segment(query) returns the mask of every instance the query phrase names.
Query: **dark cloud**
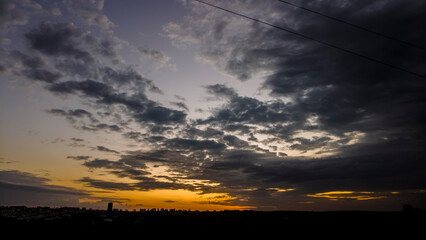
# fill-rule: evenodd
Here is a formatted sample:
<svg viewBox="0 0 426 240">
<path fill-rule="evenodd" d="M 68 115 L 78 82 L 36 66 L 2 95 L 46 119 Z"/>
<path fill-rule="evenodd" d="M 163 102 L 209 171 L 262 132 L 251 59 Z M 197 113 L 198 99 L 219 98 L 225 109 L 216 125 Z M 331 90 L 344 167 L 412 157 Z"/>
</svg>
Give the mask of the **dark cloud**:
<svg viewBox="0 0 426 240">
<path fill-rule="evenodd" d="M 215 85 L 211 85 L 205 86 L 205 87 L 208 93 L 220 98 L 230 98 L 237 97 L 238 95 L 234 89 L 222 84 L 213 84 Z"/>
<path fill-rule="evenodd" d="M 226 124 L 223 128 L 224 131 L 234 132 L 238 132 L 244 134 L 252 133 L 256 127 L 250 126 L 243 124 Z"/>
<path fill-rule="evenodd" d="M 380 147 L 383 141 L 401 142 L 394 146 L 402 157 L 406 148 L 417 153 L 424 141 L 423 134 L 425 130 L 423 109 L 425 104 L 421 95 L 426 87 L 422 79 L 296 36 L 291 34 L 248 21 L 242 23 L 227 13 L 213 13 L 210 8 L 205 8 L 211 15 L 194 15 L 180 25 L 165 29 L 172 39 L 189 42 L 188 36 L 194 36 L 192 44 L 199 44 L 200 55 L 219 69 L 240 79 L 246 81 L 258 74 L 264 75 L 263 90 L 269 90 L 273 101 L 262 101 L 255 98 L 239 96 L 236 90 L 221 84 L 206 86 L 207 93 L 226 101 L 223 105 L 214 109 L 209 117 L 197 121 L 197 124 L 218 127 L 223 131 L 250 136 L 250 140 L 259 141 L 254 134 L 268 135 L 260 142 L 267 144 L 286 143 L 282 150 L 290 150 L 299 152 L 314 151 L 318 154 L 345 154 L 341 161 L 347 163 L 369 154 L 385 160 L 379 164 L 398 165 L 390 155 L 384 154 L 390 150 Z M 269 14 L 261 14 L 262 10 L 254 11 L 256 3 L 238 2 L 230 3 L 221 2 L 221 6 L 258 16 L 278 26 L 282 26 L 362 54 L 373 57 L 385 62 L 424 74 L 424 52 L 346 26 L 278 3 L 263 3 Z M 363 25 L 392 36 L 396 36 L 418 44 L 426 39 L 425 33 L 414 30 L 420 28 L 418 20 L 424 18 L 423 3 L 409 7 L 402 1 L 340 4 L 330 1 L 320 2 L 311 1 L 304 3 L 307 7 Z M 224 141 L 230 146 L 238 144 L 233 141 L 237 136 L 225 136 Z M 365 144 L 362 151 L 349 151 L 349 145 L 359 146 Z M 311 137 L 301 137 L 306 132 L 322 134 Z M 333 161 L 326 161 L 331 171 L 343 171 L 331 168 Z M 245 30 L 237 31 L 225 31 L 233 27 Z M 411 154 L 405 157 L 413 160 L 417 155 Z M 315 165 L 320 172 L 324 166 Z M 202 25 L 200 19 L 204 20 L 209 25 Z M 323 185 L 332 185 L 332 179 Z M 367 166 L 358 172 L 368 171 Z M 358 178 L 360 186 L 364 181 Z M 196 34 L 199 30 L 204 35 Z M 377 177 L 377 182 L 384 182 Z M 278 153 L 287 158 L 284 153 Z"/>
<path fill-rule="evenodd" d="M 123 105 L 131 111 L 132 118 L 139 122 L 151 122 L 161 124 L 169 124 L 184 123 L 187 114 L 181 111 L 175 110 L 160 106 L 156 103 L 148 99 L 145 94 L 141 93 L 130 95 L 123 93 L 119 93 L 112 87 L 101 82 L 91 80 L 79 81 L 70 81 L 49 85 L 49 90 L 58 94 L 74 94 L 81 93 L 86 97 L 97 99 L 97 102 L 101 104 L 111 105 L 118 104 Z"/>
<path fill-rule="evenodd" d="M 73 109 L 69 110 L 57 109 L 51 109 L 47 111 L 48 113 L 64 117 L 73 124 L 74 127 L 81 130 L 97 132 L 95 131 L 103 131 L 120 132 L 124 129 L 116 124 L 100 123 L 93 115 L 93 114 L 85 110 L 81 109 Z M 73 141 L 77 142 L 74 138 Z"/>
<path fill-rule="evenodd" d="M 116 153 L 118 154 L 119 152 L 108 148 L 103 146 L 98 146 L 95 148 L 99 151 L 107 152 Z"/>
<path fill-rule="evenodd" d="M 246 141 L 242 140 L 239 138 L 235 136 L 231 135 L 225 135 L 223 138 L 227 145 L 240 149 L 249 147 L 249 145 Z"/>
<path fill-rule="evenodd" d="M 421 152 L 405 152 L 395 148 L 401 142 L 391 142 L 385 143 L 373 152 L 370 144 L 346 146 L 345 155 L 323 158 L 299 158 L 289 157 L 284 154 L 279 155 L 266 151 L 259 151 L 253 148 L 247 148 L 247 142 L 230 135 L 225 135 L 222 139 L 234 149 L 227 149 L 223 144 L 212 141 L 203 140 L 198 141 L 186 139 L 169 139 L 164 141 L 165 149 L 161 150 L 126 152 L 116 161 L 97 159 L 83 163 L 87 167 L 107 170 L 112 174 L 121 177 L 127 177 L 138 181 L 137 183 L 122 185 L 110 185 L 92 184 L 98 188 L 111 189 L 145 190 L 156 189 L 184 189 L 194 191 L 227 193 L 237 198 L 233 203 L 245 204 L 237 200 L 250 198 L 250 204 L 274 201 L 274 194 L 285 194 L 290 198 L 296 197 L 300 200 L 316 193 L 332 191 L 353 191 L 378 193 L 403 192 L 425 188 L 424 183 L 425 178 L 423 173 L 426 167 L 421 157 Z M 167 177 L 167 182 L 157 179 L 153 179 L 148 171 L 147 163 L 168 167 L 175 174 Z M 294 141 L 307 141 L 307 148 L 312 144 L 320 144 L 328 139 L 315 138 L 310 140 L 294 138 Z M 196 184 L 182 184 L 188 180 L 199 180 L 211 183 L 220 183 L 215 186 L 202 183 Z M 393 152 L 383 153 L 383 148 L 394 148 Z M 293 189 L 282 193 L 278 189 Z"/>
<path fill-rule="evenodd" d="M 119 65 L 115 68 L 102 63 L 102 58 L 110 59 L 115 63 L 123 63 L 117 51 L 122 47 L 123 41 L 111 35 L 100 38 L 70 23 L 57 23 L 43 22 L 28 30 L 24 35 L 32 51 L 39 52 L 54 62 L 53 68 L 59 72 L 48 70 L 41 58 L 37 54 L 32 58 L 20 52 L 15 53 L 16 57 L 29 69 L 23 69 L 22 74 L 32 79 L 47 82 L 46 89 L 59 96 L 70 95 L 76 95 L 82 100 L 90 104 L 94 104 L 109 111 L 115 111 L 111 122 L 100 122 L 92 114 L 85 119 L 70 112 L 51 111 L 51 113 L 64 116 L 72 123 L 75 128 L 88 131 L 98 131 L 105 130 L 115 132 L 121 132 L 126 125 L 133 121 L 138 122 L 153 133 L 165 133 L 173 128 L 167 125 L 185 124 L 187 115 L 184 111 L 171 109 L 149 99 L 146 95 L 146 91 L 162 93 L 152 80 L 146 78 L 137 72 L 132 66 Z M 187 110 L 187 106 L 181 102 L 174 105 Z M 76 5 L 65 3 L 69 7 L 76 9 Z M 75 3 L 81 7 L 84 3 Z"/>
<path fill-rule="evenodd" d="M 87 118 L 89 118 L 91 122 L 97 122 L 97 121 L 90 112 L 87 111 L 83 109 L 73 109 L 69 110 L 57 109 L 49 109 L 51 110 L 46 110 L 46 112 L 54 115 L 66 117 L 65 118 L 73 124 L 76 123 L 78 119 Z"/>
<path fill-rule="evenodd" d="M 98 37 L 88 31 L 85 31 L 71 23 L 56 23 L 42 22 L 37 26 L 27 31 L 24 35 L 32 50 L 37 50 L 49 57 L 55 58 L 54 67 L 74 81 L 91 79 L 95 81 L 100 81 L 112 87 L 129 87 L 134 91 L 144 92 L 145 90 L 149 90 L 153 92 L 162 93 L 160 89 L 156 87 L 153 81 L 145 78 L 130 66 L 118 65 L 116 69 L 102 63 L 103 58 L 110 59 L 114 64 L 125 63 L 118 53 L 123 44 L 123 40 L 110 35 L 103 37 Z M 19 52 L 15 51 L 14 55 L 24 63 L 32 65 L 36 64 L 37 57 L 31 58 Z"/>
<path fill-rule="evenodd" d="M 46 66 L 46 64 L 45 60 L 41 57 L 37 55 L 29 56 L 17 50 L 15 50 L 11 52 L 11 54 L 12 56 L 18 58 L 22 63 L 25 67 L 32 69 L 40 68 Z"/>
<path fill-rule="evenodd" d="M 184 133 L 188 138 L 192 139 L 198 137 L 200 137 L 204 139 L 215 138 L 219 138 L 223 136 L 224 134 L 224 132 L 220 130 L 209 127 L 205 128 L 207 129 L 202 130 L 194 126 L 192 127 L 186 128 Z"/>
<path fill-rule="evenodd" d="M 294 142 L 296 142 L 290 146 L 291 149 L 295 149 L 299 150 L 304 151 L 315 149 L 318 149 L 326 145 L 332 140 L 330 137 L 313 137 L 313 139 L 299 138 L 294 138 L 290 140 Z"/>
<path fill-rule="evenodd" d="M 79 160 L 88 160 L 92 157 L 90 156 L 84 156 L 80 155 L 78 156 L 67 156 L 67 159 L 72 159 L 81 161 Z"/>
<path fill-rule="evenodd" d="M 78 205 L 78 199 L 91 196 L 87 192 L 71 188 L 48 184 L 49 179 L 43 177 L 39 177 L 31 173 L 23 172 L 16 170 L 5 170 L 0 172 L 0 200 L 2 205 L 49 205 L 56 206 L 63 205 L 74 206 Z"/>
<path fill-rule="evenodd" d="M 25 70 L 22 72 L 24 76 L 25 76 L 30 79 L 51 83 L 58 81 L 62 76 L 63 75 L 58 72 L 52 72 L 47 70 L 41 69 L 28 69 L 30 70 Z"/>
<path fill-rule="evenodd" d="M 126 132 L 122 134 L 125 138 L 131 139 L 137 142 L 139 142 L 143 141 L 143 140 L 146 135 L 147 134 L 144 134 L 140 132 L 132 131 L 128 131 L 130 132 Z"/>
<path fill-rule="evenodd" d="M 32 48 L 50 56 L 61 57 L 61 56 L 70 57 L 81 60 L 87 63 L 94 62 L 93 56 L 88 52 L 78 47 L 79 39 L 88 33 L 78 28 L 73 23 L 54 23 L 42 22 L 37 27 L 30 30 L 24 35 L 29 44 Z"/>
<path fill-rule="evenodd" d="M 109 37 L 101 39 L 96 38 L 92 36 L 89 37 L 85 39 L 90 43 L 90 44 L 94 46 L 96 52 L 100 54 L 100 55 L 109 59 L 115 64 L 123 63 L 124 61 L 118 53 L 118 50 L 122 48 L 122 41 L 115 37 Z"/>
<path fill-rule="evenodd" d="M 157 164 L 162 164 L 160 163 L 169 164 L 184 164 L 185 155 L 183 155 L 184 151 L 176 150 L 158 149 L 148 151 L 139 151 L 129 152 L 128 154 L 122 155 L 120 160 L 126 164 L 132 167 L 141 168 L 145 168 L 147 162 L 151 162 Z"/>
<path fill-rule="evenodd" d="M 74 93 L 80 91 L 86 95 L 86 96 L 98 98 L 103 97 L 109 97 L 113 93 L 113 88 L 103 83 L 91 80 L 87 80 L 82 82 L 76 81 L 69 81 L 53 84 L 49 86 L 49 90 L 55 93 L 69 94 Z"/>
<path fill-rule="evenodd" d="M 187 106 L 184 102 L 170 102 L 170 104 L 171 104 L 187 111 L 189 111 L 188 107 Z"/>
<path fill-rule="evenodd" d="M 53 194 L 68 195 L 85 196 L 88 194 L 82 192 L 67 190 L 57 186 L 54 188 L 51 186 L 47 187 L 43 186 L 38 186 L 20 185 L 8 183 L 0 182 L 0 185 L 3 190 L 7 192 L 11 191 L 28 192 L 33 192 L 44 194 Z"/>
<path fill-rule="evenodd" d="M 155 60 L 159 62 L 160 63 L 164 64 L 170 61 L 170 57 L 167 56 L 162 52 L 158 50 L 151 49 L 144 47 L 139 47 L 138 49 L 140 52 L 142 56 L 150 58 Z"/>
<path fill-rule="evenodd" d="M 51 109 L 51 110 L 46 111 L 52 114 L 65 116 L 68 117 L 86 117 L 84 116 L 91 117 L 92 115 L 92 114 L 85 110 L 81 109 L 70 110 L 66 111 L 61 109 Z"/>
<path fill-rule="evenodd" d="M 279 100 L 264 102 L 252 97 L 244 97 L 237 94 L 235 90 L 220 84 L 215 84 L 217 85 L 206 86 L 208 93 L 209 93 L 221 98 L 225 98 L 226 102 L 221 106 L 212 110 L 212 115 L 204 119 L 198 119 L 196 124 L 216 126 L 220 126 L 223 130 L 231 132 L 237 132 L 245 134 L 253 133 L 260 126 L 268 128 L 261 130 L 266 131 L 275 124 L 283 123 L 300 125 L 302 120 L 299 115 L 293 112 L 294 108 L 291 104 L 286 104 Z M 294 131 L 297 129 L 292 126 L 292 130 Z"/>
<path fill-rule="evenodd" d="M 172 138 L 174 139 L 169 139 L 165 141 L 165 145 L 171 148 L 178 149 L 197 151 L 198 150 L 206 150 L 219 151 L 225 149 L 225 145 L 212 140 L 196 140 L 192 139 Z"/>
<path fill-rule="evenodd" d="M 76 181 L 79 182 L 85 183 L 89 186 L 91 187 L 98 188 L 106 190 L 135 190 L 135 189 L 132 185 L 132 184 L 117 182 L 111 182 L 100 180 L 93 179 L 88 177 L 85 177 Z"/>
<path fill-rule="evenodd" d="M 58 81 L 63 75 L 58 72 L 46 69 L 47 63 L 42 57 L 35 53 L 30 56 L 21 52 L 22 51 L 14 50 L 8 53 L 9 57 L 17 60 L 22 66 L 24 68 L 19 70 L 15 69 L 15 74 L 24 76 L 31 80 L 42 81 L 48 83 L 52 83 Z"/>
<path fill-rule="evenodd" d="M 91 131 L 99 131 L 104 130 L 116 132 L 121 132 L 122 130 L 122 128 L 117 125 L 113 124 L 112 125 L 103 123 L 98 123 L 100 124 L 95 124 L 85 125 L 81 127 L 82 130 Z"/>
<path fill-rule="evenodd" d="M 77 142 L 83 142 L 84 140 L 85 139 L 77 138 L 71 138 L 72 141 Z"/>
<path fill-rule="evenodd" d="M 182 111 L 174 110 L 164 107 L 160 106 L 150 106 L 146 111 L 142 113 L 138 113 L 132 116 L 138 121 L 143 122 L 152 122 L 162 124 L 175 124 L 184 123 L 187 115 L 186 113 Z"/>
<path fill-rule="evenodd" d="M 191 185 L 169 182 L 163 182 L 157 181 L 152 178 L 147 178 L 136 183 L 129 183 L 113 182 L 101 180 L 94 179 L 86 177 L 77 181 L 82 182 L 87 184 L 88 186 L 105 190 L 115 190 L 123 191 L 127 190 L 134 191 L 146 191 L 154 189 L 172 189 L 176 190 L 178 189 L 195 190 Z"/>
<path fill-rule="evenodd" d="M 144 77 L 140 74 L 130 67 L 123 69 L 119 69 L 117 70 L 106 66 L 99 69 L 101 73 L 102 77 L 101 77 L 103 81 L 107 84 L 111 84 L 111 85 L 119 87 L 124 85 L 128 85 L 140 88 L 144 91 L 148 89 L 153 92 L 162 93 L 162 91 L 157 87 L 155 85 L 152 80 L 148 79 Z"/>
<path fill-rule="evenodd" d="M 111 174 L 113 174 L 121 178 L 129 178 L 137 182 L 129 184 L 103 181 L 89 178 L 84 178 L 78 181 L 86 183 L 90 186 L 107 190 L 134 190 L 145 191 L 155 189 L 177 189 L 196 190 L 197 185 L 181 183 L 178 181 L 181 179 L 167 176 L 159 176 L 153 177 L 150 172 L 146 171 L 147 167 L 145 163 L 150 162 L 163 163 L 168 162 L 170 163 L 174 161 L 173 154 L 167 151 L 152 151 L 154 152 L 138 153 L 122 156 L 121 160 L 115 161 L 103 159 L 95 159 L 91 161 L 87 161 L 83 165 L 92 169 L 105 169 Z M 168 181 L 162 181 L 161 179 L 164 179 Z"/>
<path fill-rule="evenodd" d="M 148 133 L 144 133 L 132 131 L 130 131 L 122 134 L 124 138 L 130 139 L 137 142 L 142 142 L 148 144 L 156 144 L 154 145 L 162 144 L 167 138 L 163 136 L 157 135 L 152 135 Z"/>
<path fill-rule="evenodd" d="M 0 179 L 4 182 L 6 182 L 21 185 L 42 185 L 49 180 L 46 178 L 37 176 L 31 173 L 18 171 L 19 170 L 2 170 L 4 171 L 0 171 Z"/>
<path fill-rule="evenodd" d="M 231 57 L 227 59 L 226 71 L 234 72 L 237 77 L 241 68 L 258 69 L 258 63 L 251 60 L 268 58 L 271 64 L 261 68 L 270 71 L 263 86 L 276 96 L 293 97 L 292 115 L 300 114 L 302 121 L 312 114 L 317 115 L 318 128 L 338 135 L 343 132 L 360 131 L 374 135 L 377 130 L 388 136 L 391 132 L 400 131 L 400 137 L 405 137 L 413 125 L 419 131 L 424 131 L 424 125 L 420 122 L 424 117 L 420 110 L 425 106 L 420 96 L 426 87 L 420 78 L 335 50 L 314 42 L 296 38 L 289 34 L 261 26 L 253 26 L 246 36 L 247 44 L 228 45 L 238 61 Z M 385 62 L 423 73 L 420 67 L 424 62 L 424 52 L 386 39 L 376 37 L 372 35 L 326 19 L 313 16 L 309 19 L 307 14 L 290 12 L 282 6 L 278 6 L 287 13 L 298 16 L 298 31 L 308 35 L 366 55 L 374 57 Z M 365 26 L 374 26 L 380 31 L 392 36 L 398 36 L 408 41 L 419 43 L 426 39 L 426 35 L 415 30 L 419 18 L 424 18 L 423 4 L 408 7 L 402 1 L 386 2 L 379 8 L 375 7 L 375 3 L 365 4 L 352 4 L 343 8 L 335 8 L 335 4 L 328 2 L 320 5 L 311 3 L 312 7 L 317 7 L 324 12 L 331 12 L 336 16 L 344 16 L 354 22 L 361 23 Z M 259 35 L 268 36 L 267 40 L 255 39 Z M 277 26 L 283 24 L 277 21 Z M 381 20 L 387 18 L 386 22 Z"/>
<path fill-rule="evenodd" d="M 121 162 L 113 161 L 105 159 L 93 159 L 95 160 L 87 161 L 83 164 L 83 165 L 89 168 L 98 168 L 115 169 L 120 169 L 124 168 L 124 166 Z M 101 149 L 100 151 L 102 151 Z"/>
</svg>

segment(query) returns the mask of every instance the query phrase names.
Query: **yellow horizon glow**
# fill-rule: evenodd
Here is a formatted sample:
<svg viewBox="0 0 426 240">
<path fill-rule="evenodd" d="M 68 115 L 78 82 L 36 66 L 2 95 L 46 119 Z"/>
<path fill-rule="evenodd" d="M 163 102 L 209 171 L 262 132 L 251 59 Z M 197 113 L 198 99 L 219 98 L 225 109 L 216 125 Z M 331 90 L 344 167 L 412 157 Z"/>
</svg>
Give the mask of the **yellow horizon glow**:
<svg viewBox="0 0 426 240">
<path fill-rule="evenodd" d="M 226 193 L 207 193 L 203 194 L 200 192 L 195 192 L 181 189 L 177 190 L 159 189 L 154 190 L 144 191 L 116 191 L 95 193 L 92 197 L 84 197 L 78 200 L 81 203 L 101 203 L 103 199 L 111 199 L 111 201 L 116 203 L 120 208 L 129 209 L 137 209 L 141 208 L 148 209 L 156 208 L 175 209 L 181 209 L 183 210 L 187 209 L 204 211 L 207 210 L 240 210 L 251 209 L 251 207 L 244 206 L 232 205 L 228 202 L 235 198 Z"/>
<path fill-rule="evenodd" d="M 326 198 L 330 200 L 336 200 L 347 199 L 363 201 L 366 200 L 374 200 L 387 198 L 387 193 L 377 193 L 373 192 L 357 191 L 331 191 L 327 192 L 311 194 L 305 195 L 309 197 L 322 198 Z M 390 193 L 393 194 L 397 194 L 394 192 Z"/>
</svg>

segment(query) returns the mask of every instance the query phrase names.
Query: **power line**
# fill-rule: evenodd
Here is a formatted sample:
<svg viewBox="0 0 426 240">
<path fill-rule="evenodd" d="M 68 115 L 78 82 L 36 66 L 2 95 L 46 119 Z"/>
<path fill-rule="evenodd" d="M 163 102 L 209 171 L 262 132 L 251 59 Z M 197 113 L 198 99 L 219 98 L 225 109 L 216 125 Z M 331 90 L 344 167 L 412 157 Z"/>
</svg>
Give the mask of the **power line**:
<svg viewBox="0 0 426 240">
<path fill-rule="evenodd" d="M 333 20 L 350 26 L 370 33 L 391 40 L 404 44 L 411 47 L 420 49 L 426 52 L 426 48 L 397 38 L 386 35 L 382 33 L 371 30 L 362 26 L 354 24 L 338 18 L 331 16 L 325 14 L 314 10 L 309 9 L 299 5 L 294 4 L 284 0 L 276 0 L 278 1 L 297 8 L 325 17 Z"/>
<path fill-rule="evenodd" d="M 403 72 L 408 73 L 415 76 L 426 79 L 426 76 L 406 69 L 392 64 L 387 63 L 365 55 L 343 48 L 321 40 L 314 38 L 292 30 L 272 24 L 249 16 L 245 15 L 239 13 L 219 6 L 199 0 L 193 0 L 195 1 L 217 9 L 236 15 L 256 22 L 275 28 L 284 31 L 291 33 L 300 37 L 314 41 L 324 45 L 341 51 L 350 54 L 357 56 L 382 65 L 399 70 Z"/>
</svg>

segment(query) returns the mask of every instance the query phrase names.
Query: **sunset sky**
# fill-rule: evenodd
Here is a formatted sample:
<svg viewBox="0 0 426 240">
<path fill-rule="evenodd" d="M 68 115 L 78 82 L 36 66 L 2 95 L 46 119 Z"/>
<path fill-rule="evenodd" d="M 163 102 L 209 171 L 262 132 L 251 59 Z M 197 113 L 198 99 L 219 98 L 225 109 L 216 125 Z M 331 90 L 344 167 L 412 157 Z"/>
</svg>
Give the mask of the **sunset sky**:
<svg viewBox="0 0 426 240">
<path fill-rule="evenodd" d="M 121 209 L 156 208 L 203 210 L 241 209 L 273 210 L 401 210 L 404 203 L 426 209 L 426 30 L 426 1 L 383 0 L 371 1 L 310 1 L 292 0 L 288 2 L 367 28 L 369 32 L 276 0 L 205 0 L 210 3 L 271 24 L 267 25 L 191 0 L 15 0 L 0 0 L 0 205 L 69 206 L 105 209 L 109 201 Z M 284 28 L 320 41 L 305 38 L 278 28 Z"/>
</svg>

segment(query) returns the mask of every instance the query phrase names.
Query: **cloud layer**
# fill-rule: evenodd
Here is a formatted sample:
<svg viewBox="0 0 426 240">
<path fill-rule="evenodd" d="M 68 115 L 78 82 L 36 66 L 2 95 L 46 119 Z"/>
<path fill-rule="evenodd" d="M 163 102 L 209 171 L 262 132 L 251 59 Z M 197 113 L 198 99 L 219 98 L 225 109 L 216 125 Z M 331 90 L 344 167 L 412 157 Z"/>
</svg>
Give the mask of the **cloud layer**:
<svg viewBox="0 0 426 240">
<path fill-rule="evenodd" d="M 183 189 L 201 194 L 220 193 L 231 197 L 218 203 L 264 209 L 321 209 L 340 208 L 377 209 L 385 203 L 398 207 L 407 201 L 422 202 L 426 188 L 425 137 L 426 107 L 424 95 L 426 88 L 424 79 L 349 54 L 310 40 L 192 2 L 184 5 L 189 14 L 180 22 L 172 22 L 163 26 L 163 33 L 177 48 L 196 47 L 198 56 L 217 70 L 247 84 L 252 84 L 253 79 L 261 79 L 260 90 L 265 96 L 243 96 L 239 90 L 225 83 L 205 84 L 200 79 L 200 88 L 210 103 L 217 103 L 213 108 L 203 109 L 204 115 L 193 119 L 188 117 L 191 102 L 180 96 L 167 104 L 154 101 L 151 94 L 165 94 L 154 82 L 141 74 L 119 54 L 119 50 L 130 45 L 113 34 L 114 25 L 102 11 L 104 1 L 64 1 L 62 7 L 84 20 L 77 22 L 62 22 L 42 21 L 27 27 L 20 36 L 27 46 L 21 49 L 3 49 L 0 53 L 9 58 L 1 67 L 2 72 L 40 83 L 45 91 L 61 98 L 74 97 L 88 108 L 46 109 L 46 113 L 64 118 L 75 128 L 82 131 L 115 133 L 141 150 L 122 151 L 96 142 L 92 149 L 110 155 L 110 159 L 75 154 L 65 157 L 70 160 L 78 160 L 92 174 L 75 181 L 91 189 L 111 191 L 146 191 L 162 189 Z M 277 1 L 215 1 L 219 5 L 338 46 L 424 75 L 425 52 L 288 6 Z M 408 4 L 401 0 L 361 2 L 307 1 L 304 6 L 356 23 L 419 45 L 426 40 L 426 33 L 420 30 L 425 19 L 426 4 L 418 1 Z M 171 58 L 162 51 L 149 47 L 133 47 L 136 52 L 161 64 L 169 63 Z M 7 15 L 6 29 L 29 20 Z M 106 174 L 126 181 L 112 181 L 101 177 Z M 102 35 L 86 29 L 97 26 Z"/>
</svg>

